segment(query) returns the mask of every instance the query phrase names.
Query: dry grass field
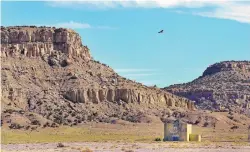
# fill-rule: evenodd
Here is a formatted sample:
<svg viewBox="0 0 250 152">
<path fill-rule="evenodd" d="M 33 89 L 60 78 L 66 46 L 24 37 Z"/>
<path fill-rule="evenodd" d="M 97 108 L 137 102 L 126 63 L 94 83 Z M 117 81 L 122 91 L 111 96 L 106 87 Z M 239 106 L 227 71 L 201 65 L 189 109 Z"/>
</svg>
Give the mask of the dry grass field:
<svg viewBox="0 0 250 152">
<path fill-rule="evenodd" d="M 186 150 L 195 149 L 199 151 L 203 151 L 223 149 L 229 152 L 228 149 L 239 151 L 250 150 L 250 143 L 247 142 L 247 132 L 246 128 L 241 128 L 234 130 L 193 126 L 193 132 L 198 133 L 202 135 L 202 142 L 199 143 L 195 142 L 163 142 L 161 141 L 157 142 L 153 140 L 158 137 L 163 138 L 163 124 L 159 123 L 155 124 L 145 124 L 141 123 L 135 124 L 131 123 L 121 124 L 90 123 L 80 126 L 70 127 L 62 126 L 58 128 L 42 128 L 34 131 L 18 130 L 11 130 L 4 126 L 2 128 L 2 151 L 6 152 L 13 151 L 29 152 L 34 151 L 34 152 L 51 151 L 74 151 L 78 152 L 105 151 L 158 151 L 169 151 L 174 150 L 175 152 L 179 150 L 181 151 Z M 62 143 L 63 147 L 58 147 L 58 143 Z"/>
</svg>

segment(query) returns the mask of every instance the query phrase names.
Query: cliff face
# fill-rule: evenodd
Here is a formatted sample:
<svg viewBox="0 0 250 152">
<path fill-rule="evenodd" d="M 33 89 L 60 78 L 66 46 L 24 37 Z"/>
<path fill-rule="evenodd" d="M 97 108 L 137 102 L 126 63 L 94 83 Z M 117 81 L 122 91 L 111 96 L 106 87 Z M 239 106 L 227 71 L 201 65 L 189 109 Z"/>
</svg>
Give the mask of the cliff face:
<svg viewBox="0 0 250 152">
<path fill-rule="evenodd" d="M 41 57 L 46 54 L 51 55 L 55 51 L 59 51 L 68 55 L 68 57 L 79 57 L 89 59 L 91 58 L 89 51 L 87 47 L 82 45 L 81 39 L 79 34 L 69 29 L 65 29 L 61 28 L 58 29 L 54 28 L 43 27 L 39 28 L 33 27 L 10 27 L 6 28 L 1 26 L 1 57 L 14 56 L 18 56 L 23 55 L 29 57 Z"/>
<path fill-rule="evenodd" d="M 235 71 L 240 73 L 246 76 L 246 77 L 250 76 L 250 62 L 248 61 L 224 61 L 226 62 L 217 63 L 210 66 L 204 71 L 203 76 L 211 75 L 219 72 L 226 71 Z"/>
<path fill-rule="evenodd" d="M 121 119 L 134 122 L 141 122 L 150 116 L 156 116 L 160 118 L 168 116 L 172 116 L 180 117 L 178 110 L 187 111 L 196 109 L 193 102 L 187 99 L 179 97 L 157 88 L 148 87 L 122 77 L 113 71 L 109 66 L 100 63 L 91 59 L 89 51 L 86 47 L 82 46 L 81 40 L 78 34 L 73 31 L 66 29 L 58 29 L 43 27 L 39 28 L 33 27 L 12 27 L 8 28 L 2 28 L 1 35 L 2 44 L 1 49 L 2 54 L 1 59 L 2 70 L 1 74 L 2 90 L 2 99 L 4 106 L 4 123 L 14 119 L 8 114 L 11 113 L 25 118 L 26 122 L 30 123 L 30 114 L 35 114 L 43 118 L 45 122 L 69 125 L 74 125 L 89 121 L 94 121 L 109 122 L 113 119 Z"/>
<path fill-rule="evenodd" d="M 249 111 L 250 105 L 250 61 L 226 61 L 224 62 L 217 63 L 208 67 L 204 72 L 202 76 L 189 83 L 184 84 L 172 85 L 163 89 L 166 90 L 177 95 L 188 98 L 188 99 L 196 101 L 197 106 L 202 109 L 208 109 L 218 111 L 232 111 L 240 113 L 249 114 L 250 110 Z"/>
</svg>

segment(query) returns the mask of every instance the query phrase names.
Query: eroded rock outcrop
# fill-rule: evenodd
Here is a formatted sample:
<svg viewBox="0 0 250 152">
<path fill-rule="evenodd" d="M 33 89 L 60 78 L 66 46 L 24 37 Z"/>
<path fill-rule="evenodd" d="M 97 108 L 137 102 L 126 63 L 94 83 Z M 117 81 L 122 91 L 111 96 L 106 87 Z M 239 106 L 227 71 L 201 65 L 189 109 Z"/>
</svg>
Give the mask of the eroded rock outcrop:
<svg viewBox="0 0 250 152">
<path fill-rule="evenodd" d="M 173 85 L 165 88 L 164 89 L 176 95 L 180 96 L 185 97 L 191 100 L 196 101 L 197 106 L 202 109 L 207 109 L 217 111 L 231 111 L 250 115 L 249 103 L 250 101 L 250 61 L 226 61 L 224 62 L 217 63 L 210 66 L 204 71 L 202 76 L 189 83 Z"/>
<path fill-rule="evenodd" d="M 222 62 L 214 64 L 210 66 L 204 71 L 202 76 L 205 76 L 214 74 L 218 72 L 227 71 L 234 71 L 242 73 L 240 74 L 245 74 L 247 77 L 247 74 L 250 78 L 250 62 L 248 61 L 224 61 L 226 62 Z"/>
<path fill-rule="evenodd" d="M 40 57 L 46 54 L 50 55 L 55 51 L 59 51 L 66 54 L 70 57 L 79 57 L 89 59 L 91 58 L 88 47 L 82 45 L 81 39 L 78 33 L 74 32 L 73 30 L 61 28 L 38 27 L 26 26 L 19 27 L 1 27 L 1 57 L 12 56 L 18 56 L 23 55 L 29 57 Z"/>
<path fill-rule="evenodd" d="M 133 89 L 99 89 L 101 90 L 95 89 L 74 89 L 76 88 L 69 90 L 64 94 L 65 98 L 73 102 L 78 103 L 82 103 L 91 102 L 97 104 L 100 102 L 117 102 L 122 101 L 126 103 L 145 104 L 149 104 L 160 105 L 168 107 L 177 107 L 186 108 L 190 110 L 195 110 L 194 102 L 188 100 L 183 98 L 173 97 L 171 97 L 168 93 L 160 92 L 161 93 L 154 92 L 150 93 L 142 91 L 137 91 Z"/>
</svg>

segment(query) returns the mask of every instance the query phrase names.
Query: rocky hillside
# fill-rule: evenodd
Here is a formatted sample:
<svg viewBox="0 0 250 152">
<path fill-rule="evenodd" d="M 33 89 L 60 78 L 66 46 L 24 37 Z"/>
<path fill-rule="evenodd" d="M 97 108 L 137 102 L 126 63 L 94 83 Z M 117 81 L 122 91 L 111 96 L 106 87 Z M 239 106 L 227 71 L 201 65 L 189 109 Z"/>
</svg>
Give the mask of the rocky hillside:
<svg viewBox="0 0 250 152">
<path fill-rule="evenodd" d="M 185 97 L 196 102 L 197 107 L 203 109 L 207 109 L 217 111 L 233 111 L 239 113 L 249 114 L 250 102 L 250 61 L 227 61 L 223 62 L 217 63 L 208 67 L 204 72 L 202 76 L 196 79 L 191 82 L 183 84 L 172 85 L 163 89 L 180 96 Z"/>
<path fill-rule="evenodd" d="M 103 122 L 114 122 L 114 120 L 122 120 L 134 122 L 149 122 L 156 118 L 171 117 L 169 116 L 180 117 L 180 110 L 183 113 L 195 109 L 193 102 L 185 98 L 179 97 L 157 88 L 151 87 L 132 81 L 120 76 L 108 66 L 92 59 L 88 48 L 83 45 L 79 34 L 69 29 L 44 27 L 25 26 L 27 27 L 1 27 L 1 84 L 2 121 L 3 124 L 7 124 L 12 128 L 19 128 L 33 126 L 57 126 L 61 124 L 68 125 L 76 125 L 90 121 Z"/>
</svg>

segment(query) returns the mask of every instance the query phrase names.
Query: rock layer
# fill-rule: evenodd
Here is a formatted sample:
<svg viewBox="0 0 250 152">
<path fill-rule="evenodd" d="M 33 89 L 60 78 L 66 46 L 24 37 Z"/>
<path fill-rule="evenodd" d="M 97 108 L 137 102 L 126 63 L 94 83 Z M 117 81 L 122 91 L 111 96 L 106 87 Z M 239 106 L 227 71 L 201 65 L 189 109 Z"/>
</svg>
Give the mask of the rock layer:
<svg viewBox="0 0 250 152">
<path fill-rule="evenodd" d="M 208 67 L 204 72 L 202 76 L 205 76 L 214 74 L 218 72 L 227 71 L 233 71 L 240 72 L 242 74 L 250 76 L 250 62 L 248 61 L 241 61 L 237 62 L 233 61 L 224 61 L 226 62 L 222 62 L 214 64 Z"/>
<path fill-rule="evenodd" d="M 217 63 L 208 67 L 204 72 L 202 76 L 189 83 L 174 85 L 164 88 L 164 90 L 168 91 L 182 97 L 185 97 L 191 100 L 196 101 L 197 106 L 202 109 L 208 109 L 218 111 L 232 111 L 240 113 L 248 114 L 250 115 L 250 81 L 250 61 L 227 61 L 223 62 Z"/>
<path fill-rule="evenodd" d="M 145 104 L 164 105 L 167 107 L 177 107 L 186 108 L 190 110 L 195 110 L 194 102 L 192 102 L 188 100 L 183 98 L 179 98 L 171 97 L 169 94 L 165 93 L 149 93 L 141 91 L 137 91 L 133 89 L 128 89 L 122 88 L 124 89 L 102 89 L 98 90 L 92 89 L 72 89 L 68 90 L 65 94 L 65 98 L 75 103 L 82 103 L 91 102 L 97 104 L 101 102 L 117 102 L 122 101 L 126 103 Z"/>
<path fill-rule="evenodd" d="M 6 28 L 1 26 L 1 57 L 14 56 L 18 56 L 23 55 L 29 57 L 40 57 L 46 54 L 50 55 L 55 51 L 59 51 L 66 54 L 70 57 L 79 57 L 89 59 L 91 58 L 89 50 L 86 46 L 83 46 L 79 34 L 69 29 L 65 29 L 61 28 L 58 29 L 54 28 L 43 27 L 39 28 L 35 27 L 10 27 Z"/>
</svg>

